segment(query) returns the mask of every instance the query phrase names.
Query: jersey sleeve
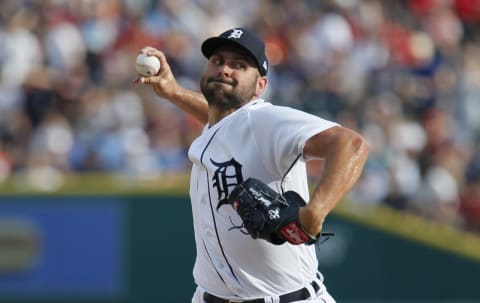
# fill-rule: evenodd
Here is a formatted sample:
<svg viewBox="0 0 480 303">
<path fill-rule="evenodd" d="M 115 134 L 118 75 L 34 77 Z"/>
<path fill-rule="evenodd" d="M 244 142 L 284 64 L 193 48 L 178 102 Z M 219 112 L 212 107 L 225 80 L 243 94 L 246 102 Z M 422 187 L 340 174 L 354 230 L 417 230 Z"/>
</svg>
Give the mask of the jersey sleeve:
<svg viewBox="0 0 480 303">
<path fill-rule="evenodd" d="M 307 140 L 318 133 L 326 130 L 339 124 L 302 111 L 287 107 L 279 106 L 274 106 L 269 103 L 264 103 L 263 106 L 251 111 L 251 122 L 252 130 L 258 145 L 261 155 L 260 155 L 267 167 L 277 174 L 283 174 L 292 164 L 299 155 L 303 153 L 303 149 Z"/>
</svg>

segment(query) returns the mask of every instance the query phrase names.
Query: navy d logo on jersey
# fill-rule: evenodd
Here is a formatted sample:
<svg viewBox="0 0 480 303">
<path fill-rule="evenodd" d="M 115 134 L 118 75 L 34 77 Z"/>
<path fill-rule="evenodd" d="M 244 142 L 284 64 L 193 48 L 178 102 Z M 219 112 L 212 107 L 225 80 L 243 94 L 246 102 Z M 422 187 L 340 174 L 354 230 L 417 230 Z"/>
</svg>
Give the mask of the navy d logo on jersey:
<svg viewBox="0 0 480 303">
<path fill-rule="evenodd" d="M 213 183 L 213 187 L 217 188 L 218 198 L 218 202 L 217 209 L 224 204 L 228 204 L 229 188 L 232 187 L 232 188 L 239 184 L 243 182 L 243 178 L 241 170 L 242 165 L 233 158 L 231 160 L 224 162 L 216 162 L 210 158 L 211 163 L 215 165 L 217 168 L 212 179 Z"/>
</svg>

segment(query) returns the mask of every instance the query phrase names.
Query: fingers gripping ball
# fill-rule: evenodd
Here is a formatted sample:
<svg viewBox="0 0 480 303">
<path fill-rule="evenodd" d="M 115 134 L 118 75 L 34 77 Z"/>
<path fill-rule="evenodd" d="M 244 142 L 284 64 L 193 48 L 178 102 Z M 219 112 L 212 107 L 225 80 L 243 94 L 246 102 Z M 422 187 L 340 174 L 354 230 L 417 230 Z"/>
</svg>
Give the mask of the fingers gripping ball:
<svg viewBox="0 0 480 303">
<path fill-rule="evenodd" d="M 260 238 L 277 245 L 282 244 L 286 241 L 292 244 L 314 244 L 318 239 L 318 237 L 313 237 L 306 233 L 300 224 L 298 216 L 299 208 L 306 205 L 305 201 L 295 192 L 289 191 L 282 195 L 274 191 L 266 184 L 254 178 L 249 178 L 244 182 L 236 186 L 231 193 L 229 197 L 229 202 L 234 208 L 242 219 L 243 225 L 246 229 L 251 237 L 255 239 Z"/>
<path fill-rule="evenodd" d="M 159 72 L 160 68 L 160 62 L 158 58 L 154 56 L 149 56 L 143 53 L 140 53 L 136 58 L 136 72 L 142 76 L 145 77 L 149 77 L 155 75 Z"/>
</svg>

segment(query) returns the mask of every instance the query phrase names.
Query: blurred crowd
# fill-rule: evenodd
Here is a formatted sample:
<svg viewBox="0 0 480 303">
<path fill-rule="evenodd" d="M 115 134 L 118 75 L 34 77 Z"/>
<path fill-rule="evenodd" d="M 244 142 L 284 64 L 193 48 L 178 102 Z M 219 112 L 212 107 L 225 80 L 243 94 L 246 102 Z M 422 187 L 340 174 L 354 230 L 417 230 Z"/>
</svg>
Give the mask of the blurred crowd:
<svg viewBox="0 0 480 303">
<path fill-rule="evenodd" d="M 271 67 L 267 92 L 263 97 L 272 103 L 298 108 L 356 129 L 367 138 L 371 146 L 371 153 L 363 175 L 350 196 L 356 203 L 386 205 L 469 230 L 480 232 L 480 0 L 414 0 L 392 1 L 370 0 L 241 0 L 2 0 L 0 14 L 0 184 L 10 176 L 23 175 L 29 186 L 44 190 L 53 190 L 60 186 L 64 173 L 101 172 L 127 174 L 146 179 L 170 173 L 188 172 L 190 165 L 185 153 L 189 145 L 203 127 L 166 101 L 156 97 L 149 87 L 140 87 L 132 82 L 136 77 L 133 63 L 139 49 L 148 44 L 164 51 L 179 82 L 186 87 L 197 90 L 199 77 L 205 61 L 199 49 L 202 40 L 232 27 L 242 26 L 252 29 L 265 39 Z M 321 165 L 309 167 L 312 177 L 321 169 Z"/>
</svg>

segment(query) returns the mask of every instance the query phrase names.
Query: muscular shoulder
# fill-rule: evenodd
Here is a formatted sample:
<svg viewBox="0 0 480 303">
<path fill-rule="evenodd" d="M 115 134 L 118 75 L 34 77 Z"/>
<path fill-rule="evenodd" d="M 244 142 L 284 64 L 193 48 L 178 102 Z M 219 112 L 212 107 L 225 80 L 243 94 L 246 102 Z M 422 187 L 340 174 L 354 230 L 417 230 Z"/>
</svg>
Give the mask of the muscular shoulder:
<svg viewBox="0 0 480 303">
<path fill-rule="evenodd" d="M 274 124 L 289 125 L 294 125 L 298 126 L 307 124 L 316 125 L 322 128 L 328 128 L 336 124 L 336 123 L 297 109 L 285 106 L 274 105 L 266 101 L 260 100 L 262 102 L 255 102 L 254 100 L 250 106 L 245 107 L 245 114 L 247 114 L 252 123 L 262 125 L 262 126 Z"/>
<path fill-rule="evenodd" d="M 275 105 L 269 102 L 258 99 L 260 100 L 252 101 L 251 105 L 244 108 L 248 113 L 255 117 L 259 117 L 263 119 L 267 118 L 274 119 L 280 119 L 289 117 L 291 115 L 310 115 L 294 108 L 283 106 Z"/>
</svg>

